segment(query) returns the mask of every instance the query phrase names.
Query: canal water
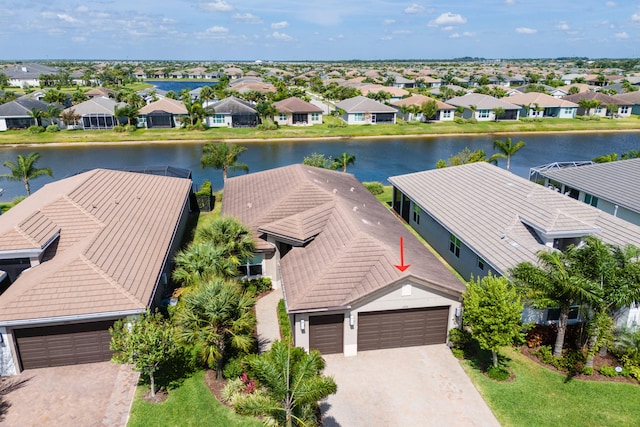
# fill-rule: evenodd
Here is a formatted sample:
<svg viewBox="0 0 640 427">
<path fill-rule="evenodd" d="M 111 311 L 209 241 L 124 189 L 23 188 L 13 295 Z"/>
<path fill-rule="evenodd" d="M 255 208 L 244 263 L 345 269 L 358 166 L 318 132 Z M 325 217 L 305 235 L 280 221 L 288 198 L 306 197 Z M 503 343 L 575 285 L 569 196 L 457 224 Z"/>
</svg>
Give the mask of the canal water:
<svg viewBox="0 0 640 427">
<path fill-rule="evenodd" d="M 438 159 L 446 159 L 467 147 L 473 150 L 484 149 L 488 156 L 494 153 L 493 147 L 494 135 L 476 136 L 398 137 L 387 138 L 289 141 L 242 142 L 248 150 L 241 155 L 239 160 L 247 164 L 251 172 L 302 162 L 303 158 L 315 152 L 334 157 L 344 152 L 356 155 L 356 163 L 348 168 L 348 172 L 353 173 L 360 181 L 378 181 L 388 184 L 386 180 L 391 176 L 434 168 Z M 20 147 L 0 147 L 0 165 L 6 160 L 14 160 L 18 154 L 25 155 L 37 150 L 42 156 L 37 166 L 51 168 L 55 179 L 60 179 L 86 169 L 99 168 L 112 168 L 167 165 L 191 169 L 195 183 L 199 184 L 205 179 L 211 179 L 214 188 L 222 188 L 222 171 L 201 168 L 200 161 L 203 143 L 178 142 L 174 143 L 157 143 L 119 144 L 92 146 L 87 145 Z M 514 142 L 523 140 L 527 145 L 511 158 L 511 172 L 528 179 L 530 167 L 558 161 L 588 160 L 600 155 L 613 152 L 619 153 L 632 149 L 640 149 L 640 133 L 575 133 L 510 135 Z M 4 191 L 0 201 L 7 201 L 16 196 L 25 194 L 23 183 L 1 180 L 0 186 Z M 45 176 L 31 181 L 33 192 L 53 179 Z M 498 165 L 504 169 L 506 162 L 502 159 Z M 244 172 L 231 172 L 230 176 L 238 175 Z M 3 174 L 10 170 L 0 167 Z"/>
</svg>

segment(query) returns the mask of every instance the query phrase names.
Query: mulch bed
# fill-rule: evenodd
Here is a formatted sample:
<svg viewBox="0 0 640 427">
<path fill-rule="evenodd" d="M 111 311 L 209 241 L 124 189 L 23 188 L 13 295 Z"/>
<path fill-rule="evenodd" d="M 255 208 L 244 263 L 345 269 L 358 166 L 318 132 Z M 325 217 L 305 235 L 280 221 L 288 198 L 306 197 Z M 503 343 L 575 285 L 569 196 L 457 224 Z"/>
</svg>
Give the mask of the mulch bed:
<svg viewBox="0 0 640 427">
<path fill-rule="evenodd" d="M 204 374 L 204 379 L 205 383 L 212 393 L 220 403 L 226 406 L 231 407 L 222 397 L 222 391 L 226 385 L 227 381 L 223 379 L 220 380 L 216 379 L 216 372 L 213 370 L 206 370 Z"/>
<path fill-rule="evenodd" d="M 637 380 L 620 375 L 613 377 L 609 377 L 601 374 L 597 369 L 603 366 L 617 366 L 618 364 L 616 359 L 608 353 L 605 357 L 596 354 L 594 361 L 594 371 L 592 375 L 587 375 L 580 373 L 571 376 L 572 378 L 585 381 L 612 382 L 627 383 L 636 385 L 640 384 Z M 538 364 L 548 369 L 564 375 L 569 375 L 566 371 L 561 370 L 552 365 L 548 365 L 539 360 L 533 353 L 537 350 L 525 345 L 521 347 L 521 353 Z"/>
<path fill-rule="evenodd" d="M 161 403 L 167 400 L 168 396 L 168 392 L 165 390 L 160 390 L 156 391 L 155 396 L 152 397 L 150 391 L 146 393 L 143 397 L 143 398 L 146 402 L 155 403 Z"/>
</svg>

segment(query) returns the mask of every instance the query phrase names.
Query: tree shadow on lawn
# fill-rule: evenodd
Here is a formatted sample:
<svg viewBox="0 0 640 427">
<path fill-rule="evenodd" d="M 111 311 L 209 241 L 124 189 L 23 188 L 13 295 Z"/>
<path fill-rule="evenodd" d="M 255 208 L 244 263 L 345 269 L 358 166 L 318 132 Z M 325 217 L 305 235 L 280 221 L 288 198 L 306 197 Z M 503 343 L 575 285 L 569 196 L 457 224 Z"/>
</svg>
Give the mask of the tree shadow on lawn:
<svg viewBox="0 0 640 427">
<path fill-rule="evenodd" d="M 464 357 L 473 368 L 485 373 L 487 369 L 492 365 L 492 351 L 481 349 L 476 341 L 472 341 L 466 345 L 464 349 Z M 499 352 L 498 355 L 498 366 L 500 366 L 508 369 L 508 364 L 513 359 Z"/>
<path fill-rule="evenodd" d="M 5 396 L 13 391 L 18 389 L 24 386 L 31 378 L 18 379 L 8 378 L 0 378 L 0 422 L 4 421 L 6 414 L 11 406 L 11 403 L 6 400 Z"/>
<path fill-rule="evenodd" d="M 155 375 L 155 379 L 156 387 L 161 390 L 169 390 L 179 388 L 185 380 L 191 376 L 197 369 L 196 359 L 193 353 L 187 349 L 182 349 L 173 357 L 161 364 Z M 139 382 L 143 384 L 149 384 L 149 377 L 141 375 Z"/>
</svg>

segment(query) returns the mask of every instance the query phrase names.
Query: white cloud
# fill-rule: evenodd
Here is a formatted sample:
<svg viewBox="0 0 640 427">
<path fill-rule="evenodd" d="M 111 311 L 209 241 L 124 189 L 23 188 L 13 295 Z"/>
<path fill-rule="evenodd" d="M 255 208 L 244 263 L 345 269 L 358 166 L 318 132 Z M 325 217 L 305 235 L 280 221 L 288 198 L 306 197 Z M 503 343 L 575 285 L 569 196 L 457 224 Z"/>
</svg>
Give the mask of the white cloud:
<svg viewBox="0 0 640 427">
<path fill-rule="evenodd" d="M 456 32 L 457 33 L 453 33 L 448 37 L 453 38 L 460 38 L 461 36 L 460 34 Z"/>
<path fill-rule="evenodd" d="M 628 39 L 629 37 L 629 35 L 625 32 L 615 33 L 614 37 L 618 39 Z"/>
<path fill-rule="evenodd" d="M 516 0 L 505 0 L 505 3 L 508 5 L 514 5 L 516 2 Z"/>
<path fill-rule="evenodd" d="M 89 12 L 90 9 L 86 6 L 80 6 L 76 8 L 76 11 L 79 12 L 84 13 Z"/>
<path fill-rule="evenodd" d="M 472 37 L 476 34 L 472 32 L 464 32 L 460 33 L 456 32 L 450 35 L 449 38 L 455 38 L 468 37 Z"/>
<path fill-rule="evenodd" d="M 414 3 L 405 8 L 404 11 L 407 14 L 418 14 L 423 13 L 427 10 L 423 7 L 424 6 Z"/>
<path fill-rule="evenodd" d="M 640 13 L 635 13 L 631 16 L 631 20 L 636 22 L 640 21 Z"/>
<path fill-rule="evenodd" d="M 289 25 L 287 21 L 279 21 L 281 22 L 272 23 L 271 26 L 272 29 L 282 29 L 288 27 L 288 25 Z"/>
<path fill-rule="evenodd" d="M 459 24 L 465 24 L 467 21 L 467 19 L 459 14 L 455 14 L 448 12 L 440 15 L 434 20 L 430 22 L 430 25 L 435 26 L 447 26 Z"/>
<path fill-rule="evenodd" d="M 442 30 L 447 31 L 451 31 L 455 28 L 452 26 L 445 26 L 447 27 L 442 27 Z"/>
<path fill-rule="evenodd" d="M 277 40 L 284 41 L 290 41 L 294 39 L 290 36 L 284 33 L 281 33 L 276 31 L 271 34 L 271 37 Z"/>
<path fill-rule="evenodd" d="M 202 4 L 202 8 L 213 11 L 226 12 L 231 11 L 235 8 L 223 0 L 217 0 L 214 2 L 210 2 Z"/>
<path fill-rule="evenodd" d="M 205 30 L 205 33 L 212 34 L 225 34 L 229 32 L 229 29 L 225 27 L 221 26 L 214 26 Z"/>
<path fill-rule="evenodd" d="M 408 34 L 412 34 L 414 32 L 410 30 L 396 30 L 391 33 L 395 35 L 400 35 L 404 34 L 404 35 Z"/>
<path fill-rule="evenodd" d="M 72 41 L 78 43 L 82 43 L 86 42 L 86 38 L 82 36 L 75 36 L 71 38 Z"/>
<path fill-rule="evenodd" d="M 537 30 L 535 29 L 530 28 L 526 27 L 518 27 L 520 28 L 516 28 L 516 32 L 522 34 L 533 34 L 537 33 Z"/>
<path fill-rule="evenodd" d="M 237 13 L 233 15 L 233 19 L 249 24 L 259 24 L 263 23 L 263 20 L 257 16 L 250 13 L 245 13 L 243 14 Z"/>
<path fill-rule="evenodd" d="M 557 28 L 561 30 L 566 31 L 570 29 L 570 27 L 567 22 L 563 21 L 561 21 L 556 25 L 556 29 Z"/>
<path fill-rule="evenodd" d="M 608 1 L 604 4 L 608 7 L 613 7 L 617 6 L 617 3 L 613 1 Z"/>
<path fill-rule="evenodd" d="M 78 20 L 74 18 L 69 15 L 65 14 L 57 14 L 57 16 L 59 19 L 64 21 L 70 23 L 78 22 Z"/>
<path fill-rule="evenodd" d="M 383 22 L 384 25 L 391 25 L 395 23 L 397 21 L 393 19 L 385 19 Z"/>
<path fill-rule="evenodd" d="M 342 34 L 340 34 L 334 37 L 331 37 L 327 40 L 331 41 L 335 41 L 344 39 L 344 35 Z M 391 37 L 387 38 L 390 39 L 391 39 Z M 384 40 L 384 37 L 383 38 Z"/>
</svg>

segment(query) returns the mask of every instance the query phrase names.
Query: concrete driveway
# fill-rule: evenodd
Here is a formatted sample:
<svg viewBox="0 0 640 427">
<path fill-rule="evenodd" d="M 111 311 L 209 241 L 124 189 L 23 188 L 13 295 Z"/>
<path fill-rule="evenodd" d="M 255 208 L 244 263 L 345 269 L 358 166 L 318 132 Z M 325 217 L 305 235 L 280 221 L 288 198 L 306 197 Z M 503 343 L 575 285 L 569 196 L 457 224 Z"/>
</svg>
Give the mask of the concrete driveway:
<svg viewBox="0 0 640 427">
<path fill-rule="evenodd" d="M 98 363 L 28 370 L 17 376 L 5 378 L 2 385 L 6 392 L 0 391 L 0 397 L 4 401 L 0 406 L 0 424 L 7 427 L 50 426 L 73 426 L 77 427 L 110 426 L 125 426 L 127 421 L 139 374 L 134 372 L 128 366 L 103 362 Z"/>
<path fill-rule="evenodd" d="M 324 427 L 383 426 L 501 426 L 446 345 L 439 345 L 359 352 L 356 357 L 346 357 L 337 354 L 325 356 L 326 364 L 325 373 L 334 376 L 339 391 L 321 404 Z"/>
</svg>

